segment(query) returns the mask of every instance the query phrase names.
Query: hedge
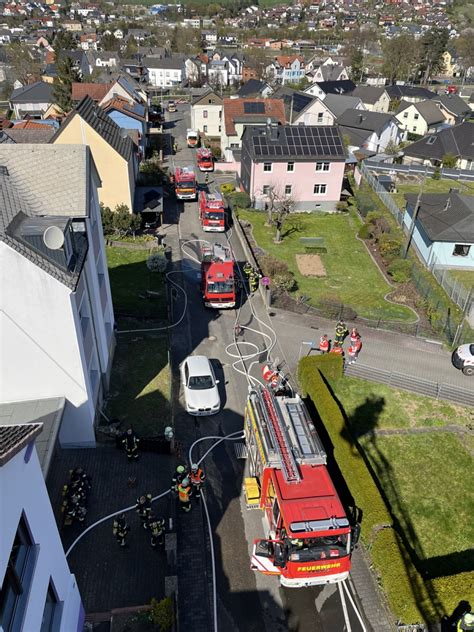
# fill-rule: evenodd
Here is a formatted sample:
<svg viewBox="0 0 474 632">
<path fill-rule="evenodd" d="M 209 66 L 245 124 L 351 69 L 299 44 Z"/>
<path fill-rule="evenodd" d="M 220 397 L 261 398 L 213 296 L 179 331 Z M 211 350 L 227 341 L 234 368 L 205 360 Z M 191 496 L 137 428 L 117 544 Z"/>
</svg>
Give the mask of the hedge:
<svg viewBox="0 0 474 632">
<path fill-rule="evenodd" d="M 302 392 L 312 400 L 333 445 L 333 455 L 354 499 L 355 503 L 363 512 L 361 536 L 368 548 L 380 582 L 395 616 L 405 623 L 430 622 L 439 620 L 442 614 L 450 614 L 462 598 L 474 602 L 474 575 L 467 573 L 425 581 L 415 567 L 399 536 L 391 526 L 392 520 L 389 512 L 361 454 L 352 441 L 343 414 L 326 383 L 323 377 L 337 380 L 342 374 L 342 358 L 325 356 L 304 357 L 299 363 L 298 378 Z M 376 525 L 388 527 L 373 532 Z M 437 602 L 437 610 L 432 602 Z"/>
</svg>

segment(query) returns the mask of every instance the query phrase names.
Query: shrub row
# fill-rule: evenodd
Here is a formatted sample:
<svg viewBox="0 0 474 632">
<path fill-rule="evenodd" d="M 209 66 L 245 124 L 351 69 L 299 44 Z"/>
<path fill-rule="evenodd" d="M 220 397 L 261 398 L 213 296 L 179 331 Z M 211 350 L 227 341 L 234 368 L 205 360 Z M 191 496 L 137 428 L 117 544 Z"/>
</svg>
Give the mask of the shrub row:
<svg viewBox="0 0 474 632">
<path fill-rule="evenodd" d="M 286 291 L 290 291 L 295 288 L 296 282 L 293 273 L 290 271 L 287 263 L 277 259 L 270 255 L 267 254 L 259 258 L 259 264 L 263 274 L 271 279 L 273 288 L 279 290 Z"/>
<path fill-rule="evenodd" d="M 298 375 L 300 383 L 307 383 L 311 378 L 311 373 L 318 370 L 326 380 L 338 380 L 343 377 L 343 360 L 338 354 L 323 354 L 322 355 L 309 357 L 300 362 Z"/>
</svg>

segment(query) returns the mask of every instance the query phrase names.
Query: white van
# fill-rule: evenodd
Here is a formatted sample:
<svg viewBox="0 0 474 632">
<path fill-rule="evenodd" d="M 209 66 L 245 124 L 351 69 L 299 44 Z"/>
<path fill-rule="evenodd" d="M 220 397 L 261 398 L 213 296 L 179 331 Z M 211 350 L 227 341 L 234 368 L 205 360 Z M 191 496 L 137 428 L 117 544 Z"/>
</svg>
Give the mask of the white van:
<svg viewBox="0 0 474 632">
<path fill-rule="evenodd" d="M 470 344 L 465 344 L 460 346 L 453 352 L 452 357 L 452 362 L 454 366 L 458 369 L 462 370 L 463 374 L 470 376 L 474 376 L 474 344 L 472 343 Z"/>
</svg>

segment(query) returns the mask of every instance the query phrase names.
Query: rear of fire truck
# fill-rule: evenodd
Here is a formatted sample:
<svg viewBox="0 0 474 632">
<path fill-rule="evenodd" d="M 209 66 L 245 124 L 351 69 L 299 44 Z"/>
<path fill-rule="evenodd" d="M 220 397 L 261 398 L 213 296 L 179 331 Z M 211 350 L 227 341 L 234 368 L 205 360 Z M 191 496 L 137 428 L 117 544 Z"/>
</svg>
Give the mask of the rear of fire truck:
<svg viewBox="0 0 474 632">
<path fill-rule="evenodd" d="M 217 243 L 207 245 L 202 249 L 201 272 L 201 282 L 204 304 L 207 307 L 219 309 L 234 308 L 236 303 L 236 292 L 234 274 L 234 261 L 228 248 Z"/>
<path fill-rule="evenodd" d="M 175 191 L 177 199 L 182 200 L 196 200 L 196 178 L 192 167 L 177 167 L 175 171 Z"/>
<path fill-rule="evenodd" d="M 326 454 L 305 406 L 298 395 L 275 394 L 270 387 L 257 387 L 250 392 L 245 412 L 245 430 L 250 476 L 245 482 L 247 506 L 260 508 L 264 513 L 265 538 L 254 541 L 250 568 L 264 574 L 279 576 L 281 585 L 288 587 L 300 587 L 340 582 L 347 578 L 351 564 L 351 554 L 359 533 L 359 525 L 351 526 L 326 467 Z M 254 497 L 258 488 L 258 498 Z"/>
<path fill-rule="evenodd" d="M 207 232 L 225 232 L 225 210 L 223 196 L 219 192 L 210 193 L 201 190 L 199 198 L 199 211 L 201 223 L 203 230 Z"/>
<path fill-rule="evenodd" d="M 213 171 L 214 165 L 212 151 L 207 148 L 201 148 L 197 150 L 197 160 L 198 168 L 203 172 Z"/>
</svg>

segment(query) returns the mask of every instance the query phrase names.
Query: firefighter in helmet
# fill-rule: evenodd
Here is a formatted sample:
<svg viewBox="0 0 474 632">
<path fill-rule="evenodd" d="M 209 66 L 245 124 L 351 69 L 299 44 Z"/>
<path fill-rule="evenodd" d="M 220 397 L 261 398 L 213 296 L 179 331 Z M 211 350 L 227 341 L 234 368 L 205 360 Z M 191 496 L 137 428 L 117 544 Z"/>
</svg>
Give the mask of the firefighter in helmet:
<svg viewBox="0 0 474 632">
<path fill-rule="evenodd" d="M 203 471 L 197 463 L 193 463 L 191 467 L 190 479 L 192 487 L 195 493 L 195 498 L 199 500 L 201 499 L 201 489 L 205 481 L 206 476 Z"/>
<path fill-rule="evenodd" d="M 457 624 L 456 632 L 461 632 L 474 631 L 474 614 L 471 612 L 464 614 L 460 619 Z"/>
<path fill-rule="evenodd" d="M 145 495 L 141 495 L 137 500 L 135 508 L 136 512 L 139 516 L 144 529 L 147 529 L 148 524 L 148 520 L 151 513 L 151 508 L 152 496 L 149 492 Z"/>
<path fill-rule="evenodd" d="M 126 538 L 130 530 L 130 528 L 126 521 L 125 514 L 123 513 L 113 521 L 113 534 L 115 537 L 118 544 L 123 548 L 126 544 Z"/>
<path fill-rule="evenodd" d="M 248 280 L 250 277 L 253 272 L 253 268 L 250 262 L 246 261 L 243 267 L 243 271 Z"/>
<path fill-rule="evenodd" d="M 152 548 L 156 548 L 157 545 L 164 546 L 165 521 L 163 518 L 157 517 L 152 513 L 151 513 L 148 520 L 148 528 L 150 532 L 151 536 L 151 544 Z"/>
</svg>

